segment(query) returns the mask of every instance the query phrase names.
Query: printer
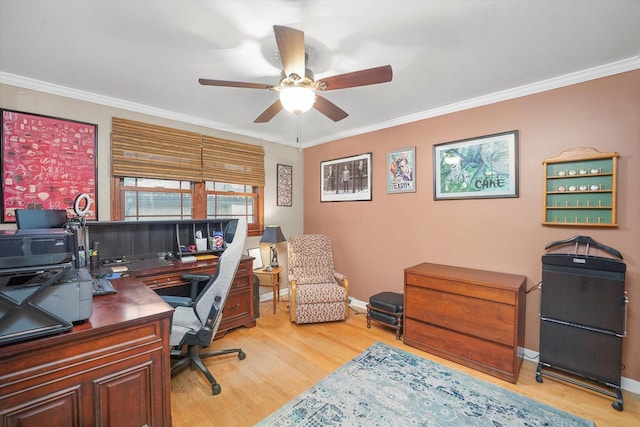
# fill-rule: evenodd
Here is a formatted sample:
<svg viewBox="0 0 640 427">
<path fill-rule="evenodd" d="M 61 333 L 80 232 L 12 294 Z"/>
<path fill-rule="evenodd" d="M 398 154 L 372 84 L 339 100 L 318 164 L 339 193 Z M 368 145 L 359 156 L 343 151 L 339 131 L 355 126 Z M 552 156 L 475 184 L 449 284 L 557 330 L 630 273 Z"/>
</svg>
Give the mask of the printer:
<svg viewBox="0 0 640 427">
<path fill-rule="evenodd" d="M 86 268 L 76 269 L 73 264 L 71 239 L 74 235 L 64 230 L 6 230 L 0 234 L 0 245 L 2 249 L 0 257 L 0 346 L 15 342 L 58 333 L 65 332 L 72 329 L 74 323 L 85 321 L 91 316 L 93 295 L 92 277 Z"/>
<path fill-rule="evenodd" d="M 19 229 L 17 230 L 0 230 L 0 271 L 11 268 L 60 264 L 74 260 L 74 235 L 71 231 L 64 229 Z"/>
</svg>

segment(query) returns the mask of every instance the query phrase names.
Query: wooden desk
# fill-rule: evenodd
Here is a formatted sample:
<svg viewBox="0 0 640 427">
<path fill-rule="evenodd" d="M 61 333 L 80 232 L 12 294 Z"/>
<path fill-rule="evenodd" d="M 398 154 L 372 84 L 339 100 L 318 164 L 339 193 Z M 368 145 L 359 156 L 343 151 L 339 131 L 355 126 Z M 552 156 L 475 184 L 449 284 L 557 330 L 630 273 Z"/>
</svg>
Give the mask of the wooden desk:
<svg viewBox="0 0 640 427">
<path fill-rule="evenodd" d="M 280 299 L 280 272 L 282 271 L 282 267 L 276 267 L 269 271 L 263 269 L 255 270 L 253 273 L 259 277 L 260 281 L 260 286 L 271 286 L 273 289 L 273 311 L 275 315 L 277 303 Z M 262 277 L 265 277 L 267 283 L 263 285 L 262 281 Z"/>
<path fill-rule="evenodd" d="M 93 299 L 93 313 L 89 320 L 76 326 L 69 332 L 0 347 L 0 426 L 107 426 L 138 427 L 144 425 L 171 426 L 169 335 L 170 320 L 173 309 L 154 292 L 134 277 L 112 281 L 119 293 L 112 295 L 98 296 Z"/>
</svg>

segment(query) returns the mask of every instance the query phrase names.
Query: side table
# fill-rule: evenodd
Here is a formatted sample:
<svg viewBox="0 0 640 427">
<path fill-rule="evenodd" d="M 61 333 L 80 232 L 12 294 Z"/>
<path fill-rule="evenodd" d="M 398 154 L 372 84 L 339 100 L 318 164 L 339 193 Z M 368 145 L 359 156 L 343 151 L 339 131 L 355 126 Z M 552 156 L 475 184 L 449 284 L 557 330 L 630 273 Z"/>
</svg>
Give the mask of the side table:
<svg viewBox="0 0 640 427">
<path fill-rule="evenodd" d="M 276 312 L 276 307 L 277 303 L 280 299 L 280 272 L 282 271 L 282 267 L 275 267 L 270 271 L 263 269 L 257 269 L 252 272 L 259 277 L 260 281 L 260 286 L 271 286 L 273 289 L 273 309 L 274 315 Z M 263 283 L 263 276 L 264 278 L 264 283 Z"/>
</svg>

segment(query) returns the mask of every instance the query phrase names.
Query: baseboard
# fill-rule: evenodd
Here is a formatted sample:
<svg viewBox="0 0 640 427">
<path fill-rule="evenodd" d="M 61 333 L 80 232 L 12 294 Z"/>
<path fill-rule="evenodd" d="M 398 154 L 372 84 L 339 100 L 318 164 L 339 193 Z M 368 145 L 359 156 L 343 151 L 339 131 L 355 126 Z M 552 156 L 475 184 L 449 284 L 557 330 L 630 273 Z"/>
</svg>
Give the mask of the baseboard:
<svg viewBox="0 0 640 427">
<path fill-rule="evenodd" d="M 621 376 L 621 389 L 635 394 L 640 394 L 640 381 L 639 381 Z M 350 297 L 350 307 L 351 307 L 360 311 L 366 311 L 367 302 L 363 301 Z M 539 362 L 538 361 L 539 353 L 533 350 L 525 348 L 524 351 L 524 358 L 535 363 Z"/>
<path fill-rule="evenodd" d="M 273 294 L 272 292 L 268 292 L 260 295 L 259 302 L 272 301 L 273 299 Z M 281 299 L 284 296 L 288 296 L 288 289 L 280 289 L 279 295 Z"/>
<path fill-rule="evenodd" d="M 621 387 L 623 390 L 631 392 L 635 394 L 640 394 L 640 381 L 639 381 L 624 377 L 622 377 L 621 380 Z"/>
</svg>

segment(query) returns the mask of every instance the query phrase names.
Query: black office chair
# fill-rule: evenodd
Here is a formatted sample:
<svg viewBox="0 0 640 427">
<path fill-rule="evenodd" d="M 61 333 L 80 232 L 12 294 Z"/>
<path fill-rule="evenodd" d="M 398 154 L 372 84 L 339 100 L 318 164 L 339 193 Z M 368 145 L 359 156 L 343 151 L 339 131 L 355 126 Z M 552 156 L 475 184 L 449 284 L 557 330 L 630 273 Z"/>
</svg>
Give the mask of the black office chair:
<svg viewBox="0 0 640 427">
<path fill-rule="evenodd" d="M 209 346 L 219 327 L 222 317 L 222 311 L 237 270 L 242 255 L 247 233 L 247 224 L 245 219 L 231 221 L 225 228 L 224 237 L 227 247 L 219 258 L 217 268 L 213 276 L 203 275 L 182 275 L 184 279 L 191 281 L 192 289 L 198 287 L 203 281 L 207 282 L 203 289 L 194 299 L 188 297 L 162 296 L 166 301 L 175 308 L 172 320 L 170 339 L 171 350 L 171 360 L 177 360 L 171 369 L 172 378 L 188 364 L 193 371 L 197 366 L 211 384 L 213 394 L 218 395 L 222 389 L 201 359 L 211 357 L 233 353 L 237 353 L 241 361 L 247 356 L 241 349 L 226 349 L 203 353 L 199 353 L 199 348 Z"/>
</svg>

